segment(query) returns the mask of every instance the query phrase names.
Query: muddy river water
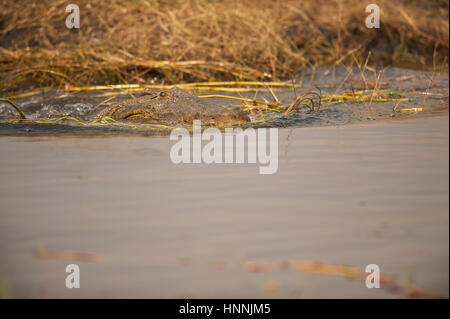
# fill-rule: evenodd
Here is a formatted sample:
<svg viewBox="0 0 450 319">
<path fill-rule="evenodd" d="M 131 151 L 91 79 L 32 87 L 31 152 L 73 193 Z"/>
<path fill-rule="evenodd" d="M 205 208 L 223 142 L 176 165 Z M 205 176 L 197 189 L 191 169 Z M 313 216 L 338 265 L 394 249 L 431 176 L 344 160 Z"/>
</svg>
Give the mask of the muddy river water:
<svg viewBox="0 0 450 319">
<path fill-rule="evenodd" d="M 448 80 L 447 76 L 415 90 L 415 99 L 400 107 L 419 107 L 427 109 L 420 112 L 398 112 L 392 117 L 392 103 L 380 104 L 368 111 L 354 105 L 331 105 L 330 113 L 317 115 L 295 114 L 288 124 L 278 125 L 279 117 L 270 126 L 278 126 L 278 171 L 271 175 L 259 175 L 257 164 L 174 164 L 168 155 L 173 144 L 167 136 L 108 134 L 92 135 L 56 134 L 52 133 L 105 133 L 105 128 L 52 126 L 3 122 L 0 126 L 0 247 L 0 295 L 24 298 L 37 297 L 185 298 L 243 297 L 256 298 L 401 298 L 414 296 L 407 291 L 415 288 L 425 294 L 449 298 L 449 154 Z M 364 270 L 368 264 L 377 264 L 383 274 L 402 289 L 371 289 L 367 288 L 362 278 L 348 274 L 347 268 Z M 66 266 L 73 263 L 80 267 L 81 286 L 78 290 L 65 288 Z M 435 96 L 418 94 L 433 89 Z M 298 81 L 307 81 L 309 76 L 299 76 Z M 447 90 L 447 98 L 440 96 L 443 88 Z M 353 107 L 348 114 L 341 109 Z"/>
</svg>

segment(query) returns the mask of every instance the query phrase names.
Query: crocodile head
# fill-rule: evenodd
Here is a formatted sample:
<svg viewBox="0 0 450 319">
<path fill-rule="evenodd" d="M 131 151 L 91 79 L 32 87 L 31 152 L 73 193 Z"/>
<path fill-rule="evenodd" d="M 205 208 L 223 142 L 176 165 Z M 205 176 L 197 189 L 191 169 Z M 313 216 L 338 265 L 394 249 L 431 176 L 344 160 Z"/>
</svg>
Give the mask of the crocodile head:
<svg viewBox="0 0 450 319">
<path fill-rule="evenodd" d="M 107 116 L 119 121 L 128 121 L 138 123 L 153 123 L 169 125 L 192 125 L 193 120 L 201 120 L 203 125 L 209 126 L 224 127 L 247 124 L 250 120 L 246 113 L 238 107 L 224 107 L 204 100 L 195 95 L 192 91 L 176 88 L 160 91 L 148 89 L 141 92 L 137 98 L 113 104 L 106 108 L 96 115 L 96 119 Z"/>
</svg>

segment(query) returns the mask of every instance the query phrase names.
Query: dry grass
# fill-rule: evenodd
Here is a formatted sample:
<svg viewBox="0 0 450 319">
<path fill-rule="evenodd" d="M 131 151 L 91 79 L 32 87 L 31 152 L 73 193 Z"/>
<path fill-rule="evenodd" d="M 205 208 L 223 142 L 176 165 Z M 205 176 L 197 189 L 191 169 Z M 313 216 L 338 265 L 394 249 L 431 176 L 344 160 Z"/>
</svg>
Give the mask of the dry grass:
<svg viewBox="0 0 450 319">
<path fill-rule="evenodd" d="M 164 2 L 139 0 L 129 1 L 122 0 L 112 1 L 79 0 L 81 29 L 69 31 L 65 26 L 67 1 L 24 1 L 2 0 L 0 16 L 0 92 L 48 86 L 61 87 L 68 83 L 75 85 L 134 83 L 170 83 L 190 81 L 237 80 L 275 80 L 287 78 L 302 66 L 342 63 L 353 63 L 352 55 L 363 61 L 370 50 L 373 64 L 435 69 L 447 63 L 449 46 L 448 1 L 406 1 L 380 0 L 376 2 L 381 7 L 381 29 L 369 29 L 365 27 L 365 2 L 352 0 L 267 1 L 231 0 L 227 2 L 198 0 Z"/>
</svg>

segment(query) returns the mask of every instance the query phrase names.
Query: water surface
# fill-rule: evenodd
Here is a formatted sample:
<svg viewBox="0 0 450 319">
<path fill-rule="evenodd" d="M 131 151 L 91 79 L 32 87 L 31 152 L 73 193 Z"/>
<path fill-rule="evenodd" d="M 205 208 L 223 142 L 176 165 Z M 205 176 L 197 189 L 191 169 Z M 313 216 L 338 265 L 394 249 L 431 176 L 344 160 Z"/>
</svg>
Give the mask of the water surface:
<svg viewBox="0 0 450 319">
<path fill-rule="evenodd" d="M 449 250 L 449 162 L 448 115 L 412 120 L 336 126 L 279 129 L 279 169 L 275 175 L 259 175 L 256 164 L 173 164 L 169 159 L 170 142 L 167 136 L 157 137 L 130 136 L 100 137 L 2 136 L 0 142 L 0 278 L 13 297 L 109 297 L 208 298 L 219 297 L 284 298 L 333 297 L 402 298 L 406 295 L 379 289 L 367 289 L 363 281 L 346 279 L 339 276 L 276 269 L 254 273 L 245 268 L 247 261 L 280 265 L 283 261 L 318 261 L 331 264 L 344 264 L 363 269 L 367 264 L 378 263 L 383 273 L 393 274 L 401 285 L 414 285 L 422 290 L 448 298 Z M 102 257 L 94 262 L 38 258 L 38 249 L 53 252 L 89 252 Z M 65 289 L 65 266 L 70 263 L 78 263 L 81 270 L 81 289 Z"/>
</svg>

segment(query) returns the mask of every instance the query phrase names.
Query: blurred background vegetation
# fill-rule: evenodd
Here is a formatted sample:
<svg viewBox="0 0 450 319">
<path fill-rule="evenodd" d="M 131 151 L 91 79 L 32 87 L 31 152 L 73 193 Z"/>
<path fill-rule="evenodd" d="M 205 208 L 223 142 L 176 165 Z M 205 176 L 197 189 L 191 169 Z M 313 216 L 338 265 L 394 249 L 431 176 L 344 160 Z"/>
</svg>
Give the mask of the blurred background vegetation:
<svg viewBox="0 0 450 319">
<path fill-rule="evenodd" d="M 329 65 L 344 63 L 349 64 L 369 58 L 369 65 L 402 67 L 440 71 L 447 70 L 449 46 L 449 1 L 415 1 L 377 0 L 381 13 L 381 28 L 369 29 L 364 25 L 367 14 L 364 7 L 371 2 L 351 0 L 288 0 L 280 1 L 258 0 L 231 0 L 227 1 L 187 0 L 161 1 L 133 0 L 98 1 L 94 0 L 56 1 L 3 0 L 0 15 L 0 93 L 49 86 L 133 83 L 175 83 L 200 80 L 205 81 L 239 79 L 276 80 L 289 78 L 304 66 Z M 80 28 L 68 30 L 65 25 L 66 6 L 73 2 L 80 7 Z"/>
</svg>

